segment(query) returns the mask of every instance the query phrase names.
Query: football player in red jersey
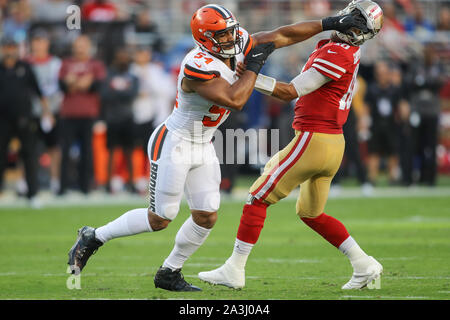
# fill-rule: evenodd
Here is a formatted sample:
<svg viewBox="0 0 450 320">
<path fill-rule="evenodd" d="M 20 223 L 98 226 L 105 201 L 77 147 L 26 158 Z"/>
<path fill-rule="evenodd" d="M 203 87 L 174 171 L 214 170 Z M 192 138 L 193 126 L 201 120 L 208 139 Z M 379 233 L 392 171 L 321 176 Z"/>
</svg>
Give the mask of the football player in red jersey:
<svg viewBox="0 0 450 320">
<path fill-rule="evenodd" d="M 295 131 L 295 138 L 266 164 L 263 174 L 257 179 L 250 189 L 250 193 L 242 214 L 232 255 L 220 268 L 211 271 L 199 273 L 199 278 L 213 284 L 219 284 L 234 288 L 242 288 L 245 284 L 245 265 L 252 248 L 258 239 L 265 220 L 267 207 L 286 197 L 291 191 L 300 185 L 300 193 L 295 210 L 302 221 L 337 248 L 348 257 L 354 270 L 352 278 L 341 289 L 360 289 L 379 278 L 383 269 L 380 263 L 364 252 L 350 235 L 341 222 L 323 212 L 327 199 L 331 181 L 339 168 L 343 155 L 345 143 L 341 128 L 346 121 L 351 103 L 360 60 L 360 45 L 372 38 L 380 31 L 383 21 L 383 12 L 379 5 L 372 1 L 365 0 L 351 2 L 339 15 L 355 12 L 363 16 L 367 23 L 367 31 L 354 28 L 349 34 L 334 32 L 330 39 L 320 41 L 306 63 L 301 73 L 288 84 L 260 74 L 255 85 L 256 89 L 266 94 L 288 101 L 297 98 L 293 127 Z"/>
</svg>

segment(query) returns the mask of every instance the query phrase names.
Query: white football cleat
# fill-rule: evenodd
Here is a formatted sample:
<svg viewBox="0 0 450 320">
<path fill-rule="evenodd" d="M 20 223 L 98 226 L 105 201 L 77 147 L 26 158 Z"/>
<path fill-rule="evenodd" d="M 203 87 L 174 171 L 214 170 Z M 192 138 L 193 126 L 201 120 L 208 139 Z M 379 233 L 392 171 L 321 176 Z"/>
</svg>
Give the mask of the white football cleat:
<svg viewBox="0 0 450 320">
<path fill-rule="evenodd" d="M 383 269 L 382 265 L 371 256 L 367 256 L 357 260 L 352 264 L 354 271 L 352 277 L 341 289 L 345 290 L 352 289 L 361 289 L 365 287 L 370 283 L 375 280 L 376 280 L 381 276 Z"/>
<path fill-rule="evenodd" d="M 235 289 L 242 289 L 245 285 L 245 269 L 240 270 L 227 262 L 225 264 L 218 268 L 211 271 L 204 272 L 200 272 L 198 275 L 199 279 L 214 285 L 223 285 Z"/>
</svg>

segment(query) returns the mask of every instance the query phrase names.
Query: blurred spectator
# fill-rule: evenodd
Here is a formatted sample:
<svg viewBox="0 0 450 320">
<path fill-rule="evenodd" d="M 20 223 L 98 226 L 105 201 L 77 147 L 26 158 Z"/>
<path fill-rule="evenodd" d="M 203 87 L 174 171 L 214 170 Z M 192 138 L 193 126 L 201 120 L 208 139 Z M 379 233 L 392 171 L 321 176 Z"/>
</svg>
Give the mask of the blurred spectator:
<svg viewBox="0 0 450 320">
<path fill-rule="evenodd" d="M 31 19 L 32 23 L 30 27 L 29 34 L 33 34 L 35 29 L 43 29 L 48 33 L 51 40 L 51 52 L 55 55 L 62 56 L 66 56 L 70 55 L 70 48 L 72 43 L 79 34 L 78 30 L 71 30 L 69 33 L 66 20 L 69 16 L 67 9 L 75 2 L 67 0 L 29 0 L 32 9 L 31 14 Z"/>
<path fill-rule="evenodd" d="M 5 19 L 7 15 L 8 4 L 8 0 L 0 0 L 0 34 L 2 33 L 3 23 L 2 23 Z"/>
<path fill-rule="evenodd" d="M 435 27 L 432 22 L 428 20 L 425 16 L 424 8 L 422 3 L 416 2 L 413 5 L 412 13 L 408 18 L 407 16 L 404 26 L 406 32 L 413 36 L 420 41 L 427 41 L 434 35 Z"/>
<path fill-rule="evenodd" d="M 43 95 L 48 101 L 50 110 L 56 123 L 51 124 L 51 120 L 47 117 L 42 117 L 42 107 L 38 99 L 34 99 L 33 104 L 33 115 L 38 119 L 42 119 L 41 124 L 39 127 L 41 136 L 48 150 L 50 157 L 50 189 L 55 194 L 59 192 L 60 178 L 60 167 L 61 155 L 58 138 L 59 134 L 57 127 L 57 118 L 62 100 L 62 96 L 59 87 L 59 74 L 61 66 L 61 60 L 57 57 L 50 55 L 49 49 L 50 45 L 49 35 L 43 30 L 37 30 L 32 34 L 31 47 L 31 54 L 28 59 L 29 63 L 31 64 L 41 91 Z"/>
<path fill-rule="evenodd" d="M 411 94 L 411 102 L 413 113 L 413 124 L 416 128 L 417 152 L 420 160 L 420 182 L 433 186 L 436 182 L 437 167 L 436 169 L 436 150 L 438 139 L 438 131 L 440 110 L 439 91 L 444 82 L 446 74 L 444 67 L 439 60 L 432 45 L 428 45 L 424 47 L 424 58 L 410 64 L 410 68 L 407 75 L 408 87 Z"/>
<path fill-rule="evenodd" d="M 176 93 L 176 84 L 160 64 L 152 61 L 152 50 L 147 46 L 138 46 L 135 51 L 134 56 L 134 62 L 131 67 L 131 71 L 139 80 L 139 93 L 133 104 L 133 122 L 134 140 L 135 146 L 142 148 L 144 154 L 147 154 L 147 145 L 151 134 L 156 127 L 165 120 L 172 110 Z M 141 177 L 136 183 L 139 192 L 145 192 L 148 182 L 146 177 Z"/>
<path fill-rule="evenodd" d="M 73 44 L 73 56 L 63 61 L 59 77 L 61 89 L 64 93 L 64 98 L 60 113 L 60 128 L 62 153 L 60 194 L 64 194 L 69 186 L 69 171 L 67 168 L 69 161 L 69 154 L 70 148 L 74 142 L 80 141 L 80 149 L 79 184 L 82 192 L 87 193 L 90 188 L 90 180 L 92 176 L 92 129 L 94 121 L 98 118 L 100 110 L 100 99 L 99 92 L 102 81 L 105 77 L 105 69 L 103 63 L 91 57 L 92 47 L 90 39 L 86 35 L 82 35 L 77 38 Z"/>
<path fill-rule="evenodd" d="M 382 30 L 391 29 L 395 29 L 401 32 L 402 32 L 406 31 L 401 21 L 398 19 L 395 5 L 393 2 L 389 1 L 390 2 L 385 2 L 382 4 L 384 17 L 383 26 Z"/>
<path fill-rule="evenodd" d="M 72 1 L 64 0 L 31 0 L 30 3 L 32 7 L 32 20 L 40 22 L 62 22 L 66 20 L 67 14 L 67 9 L 72 3 Z"/>
<path fill-rule="evenodd" d="M 437 30 L 442 31 L 450 31 L 450 7 L 446 6 L 440 8 L 439 13 L 438 23 L 437 26 Z"/>
<path fill-rule="evenodd" d="M 151 20 L 150 12 L 147 8 L 143 8 L 137 12 L 134 18 L 131 30 L 128 29 L 127 42 L 139 46 L 150 46 L 153 52 L 160 53 L 164 52 L 164 44 L 163 40 L 158 31 L 158 27 L 155 22 Z"/>
<path fill-rule="evenodd" d="M 183 11 L 183 13 L 187 15 L 191 15 L 199 8 L 207 4 L 207 1 L 203 0 L 182 0 L 181 3 L 181 7 Z"/>
<path fill-rule="evenodd" d="M 135 75 L 139 80 L 139 91 L 138 96 L 133 104 L 133 116 L 135 132 L 134 134 L 135 144 L 143 149 L 146 155 L 147 149 L 148 139 L 155 128 L 167 118 L 173 106 L 173 100 L 175 93 L 175 83 L 172 82 L 169 76 L 164 70 L 162 66 L 152 61 L 152 53 L 151 49 L 145 46 L 141 46 L 136 49 L 134 56 L 134 62 L 131 68 L 131 73 Z"/>
<path fill-rule="evenodd" d="M 24 43 L 26 40 L 28 30 L 30 26 L 30 22 L 29 20 L 31 11 L 27 1 L 23 0 L 18 1 L 10 2 L 9 7 L 9 14 L 3 23 L 3 30 L 4 36 L 8 37 L 13 39 L 20 44 Z"/>
<path fill-rule="evenodd" d="M 109 150 L 107 191 L 112 193 L 111 184 L 114 154 L 116 148 L 121 148 L 124 154 L 127 163 L 129 180 L 128 185 L 129 191 L 134 192 L 133 179 L 132 180 L 133 173 L 132 158 L 131 158 L 133 147 L 133 109 L 132 111 L 133 102 L 137 95 L 138 91 L 138 78 L 130 73 L 130 57 L 126 49 L 120 49 L 116 51 L 112 66 L 109 68 L 107 78 L 103 84 L 101 92 L 102 100 L 102 113 L 107 125 L 107 146 Z"/>
<path fill-rule="evenodd" d="M 107 0 L 92 0 L 84 3 L 82 7 L 82 17 L 89 21 L 96 22 L 108 22 L 116 20 L 118 17 L 118 10 L 114 3 Z"/>
<path fill-rule="evenodd" d="M 329 15 L 331 7 L 330 2 L 329 0 L 307 0 L 304 5 L 305 15 L 310 18 L 315 17 L 324 17 Z"/>
<path fill-rule="evenodd" d="M 38 190 L 37 176 L 38 164 L 38 158 L 36 154 L 36 141 L 38 130 L 38 125 L 32 116 L 32 98 L 35 94 L 40 97 L 44 109 L 43 115 L 48 116 L 52 124 L 53 120 L 46 101 L 43 97 L 35 76 L 30 65 L 27 62 L 19 60 L 19 51 L 17 42 L 10 38 L 2 38 L 0 50 L 2 58 L 0 65 L 0 179 L 0 185 L 3 180 L 3 175 L 6 164 L 8 148 L 10 140 L 14 137 L 19 137 L 21 144 L 21 154 L 25 169 L 25 175 L 28 191 L 27 196 L 31 201 L 31 205 L 37 205 L 35 196 Z"/>
<path fill-rule="evenodd" d="M 383 57 L 397 61 L 406 61 L 411 54 L 410 45 L 411 45 L 409 37 L 406 33 L 403 25 L 397 16 L 396 8 L 393 2 L 389 1 L 382 4 L 384 17 L 383 27 L 373 42 L 366 43 L 362 48 L 363 53 L 362 56 L 362 61 L 371 63 Z"/>
<path fill-rule="evenodd" d="M 400 91 L 392 85 L 390 67 L 385 61 L 379 61 L 374 65 L 375 79 L 374 83 L 368 83 L 368 88 L 365 99 L 370 111 L 371 124 L 370 127 L 370 137 L 368 143 L 369 160 L 368 163 L 369 177 L 371 184 L 375 186 L 380 166 L 380 161 L 382 157 L 387 157 L 387 166 L 390 182 L 393 183 L 397 181 L 399 175 L 398 168 L 398 153 L 399 143 L 398 138 L 397 125 L 395 117 L 397 106 L 400 100 Z"/>
<path fill-rule="evenodd" d="M 400 99 L 398 103 L 396 117 L 396 121 L 398 125 L 399 152 L 399 161 L 401 172 L 401 182 L 407 186 L 411 185 L 413 181 L 412 177 L 413 167 L 413 134 L 410 122 L 410 105 L 407 99 L 409 88 L 405 86 L 402 71 L 398 66 L 394 66 L 391 71 L 391 78 L 392 84 L 398 91 L 400 95 Z"/>
<path fill-rule="evenodd" d="M 0 0 L 0 14 L 2 17 L 6 17 L 8 9 L 8 1 L 10 0 Z"/>
</svg>

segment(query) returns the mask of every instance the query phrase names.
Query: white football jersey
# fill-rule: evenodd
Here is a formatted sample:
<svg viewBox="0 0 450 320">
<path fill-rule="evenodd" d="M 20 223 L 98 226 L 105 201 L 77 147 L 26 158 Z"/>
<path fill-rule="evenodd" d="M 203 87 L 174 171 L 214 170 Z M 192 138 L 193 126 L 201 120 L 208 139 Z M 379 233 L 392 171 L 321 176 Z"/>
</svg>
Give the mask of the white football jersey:
<svg viewBox="0 0 450 320">
<path fill-rule="evenodd" d="M 181 86 L 182 79 L 185 77 L 189 79 L 204 81 L 210 80 L 216 77 L 221 77 L 231 84 L 238 80 L 236 73 L 232 70 L 223 62 L 219 58 L 215 57 L 199 47 L 196 47 L 188 53 L 182 61 L 177 83 L 177 95 L 175 105 L 171 115 L 167 118 L 166 123 L 167 129 L 182 138 L 190 141 L 202 143 L 211 141 L 215 131 L 228 117 L 231 111 L 227 106 L 219 106 L 195 93 L 190 93 L 184 92 Z M 240 33 L 243 39 L 243 49 L 241 53 L 235 56 L 235 63 L 243 62 L 247 53 L 251 50 L 252 44 L 252 40 L 247 31 L 240 27 Z"/>
</svg>

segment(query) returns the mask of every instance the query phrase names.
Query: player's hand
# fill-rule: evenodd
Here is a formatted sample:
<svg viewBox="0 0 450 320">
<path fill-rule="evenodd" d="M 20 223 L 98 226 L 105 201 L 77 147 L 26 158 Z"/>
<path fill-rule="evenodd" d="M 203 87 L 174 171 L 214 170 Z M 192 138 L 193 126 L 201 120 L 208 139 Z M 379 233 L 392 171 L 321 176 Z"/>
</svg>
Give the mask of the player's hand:
<svg viewBox="0 0 450 320">
<path fill-rule="evenodd" d="M 270 41 L 270 43 L 259 44 L 250 51 L 246 58 L 246 70 L 254 71 L 257 75 L 258 74 L 264 64 L 265 64 L 266 60 L 270 54 L 274 51 L 275 47 L 274 43 Z"/>
<path fill-rule="evenodd" d="M 244 63 L 240 62 L 238 62 L 236 66 L 236 70 L 235 71 L 237 76 L 240 77 L 242 76 L 246 69 L 246 67 Z"/>
<path fill-rule="evenodd" d="M 360 13 L 359 11 L 355 10 L 349 14 L 340 16 L 330 17 L 324 18 L 322 21 L 322 25 L 323 31 L 330 30 L 335 30 L 344 33 L 348 33 L 351 28 L 356 28 L 364 32 L 368 32 L 367 23 L 364 17 Z"/>
</svg>

